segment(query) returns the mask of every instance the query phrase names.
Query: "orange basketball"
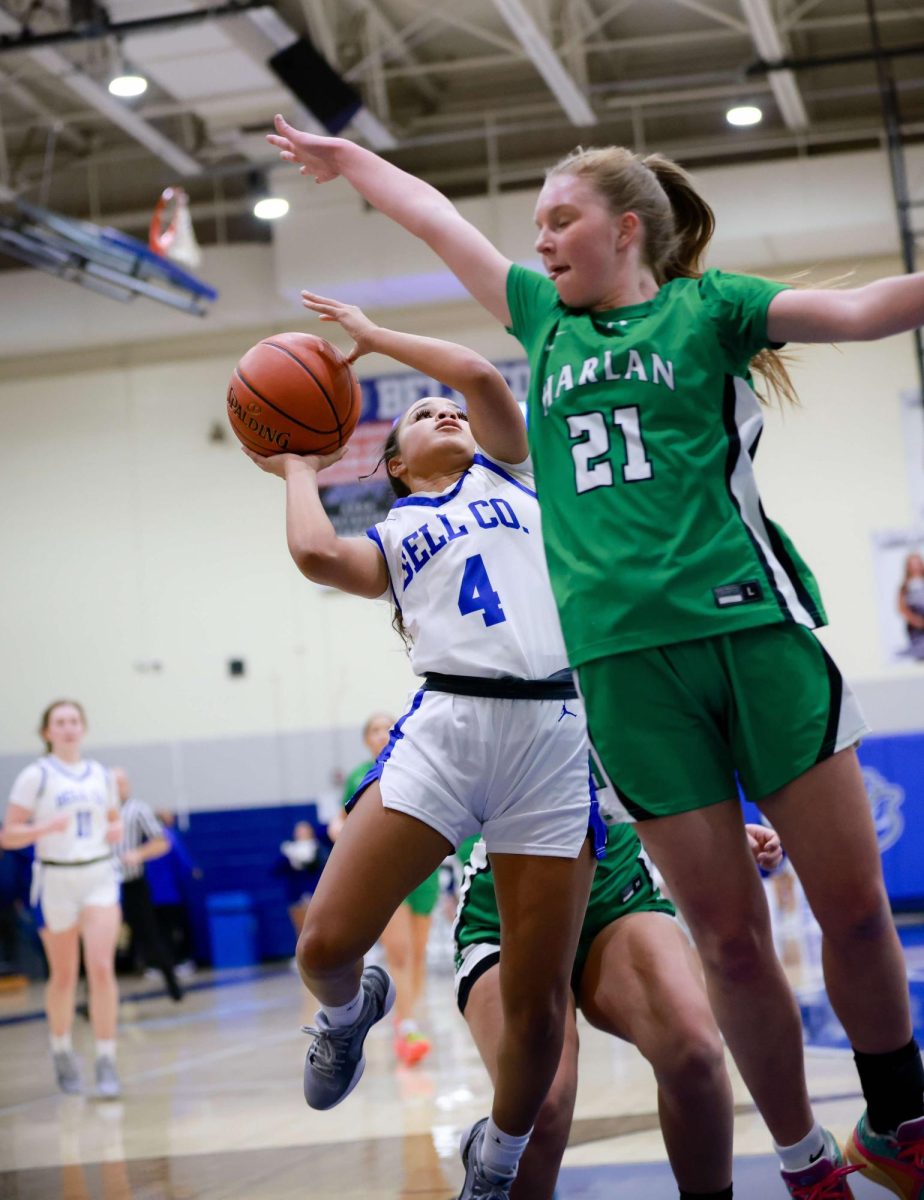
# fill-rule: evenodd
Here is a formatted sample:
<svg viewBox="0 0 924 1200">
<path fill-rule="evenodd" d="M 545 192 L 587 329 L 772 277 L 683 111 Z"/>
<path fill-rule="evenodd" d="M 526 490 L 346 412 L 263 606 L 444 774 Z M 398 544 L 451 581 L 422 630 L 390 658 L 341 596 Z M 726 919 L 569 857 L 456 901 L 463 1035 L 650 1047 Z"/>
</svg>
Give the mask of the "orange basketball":
<svg viewBox="0 0 924 1200">
<path fill-rule="evenodd" d="M 272 455 L 285 452 L 327 454 L 341 447 L 353 432 L 361 412 L 361 388 L 344 355 L 323 338 L 310 334 L 286 332 L 263 339 L 244 354 L 231 377 L 227 397 L 228 416 L 233 430 L 243 444 L 260 455 Z"/>
</svg>

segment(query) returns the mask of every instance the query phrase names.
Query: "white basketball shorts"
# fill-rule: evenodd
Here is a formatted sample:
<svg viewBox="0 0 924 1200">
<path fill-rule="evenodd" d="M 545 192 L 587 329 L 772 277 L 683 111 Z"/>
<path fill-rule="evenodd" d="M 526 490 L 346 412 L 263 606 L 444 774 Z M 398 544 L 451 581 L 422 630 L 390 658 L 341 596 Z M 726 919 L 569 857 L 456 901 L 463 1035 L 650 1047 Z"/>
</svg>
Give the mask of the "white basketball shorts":
<svg viewBox="0 0 924 1200">
<path fill-rule="evenodd" d="M 583 705 L 579 699 L 532 700 L 472 697 L 422 689 L 415 694 L 409 710 L 396 722 L 388 745 L 358 788 L 357 795 L 378 778 L 384 806 L 410 814 L 442 833 L 453 846 L 482 831 L 489 852 L 577 858 L 587 834 L 590 814 L 589 756 Z"/>
<path fill-rule="evenodd" d="M 115 857 L 83 865 L 64 866 L 35 863 L 38 879 L 37 896 L 45 926 L 53 932 L 61 932 L 77 924 L 81 910 L 86 907 L 118 905 L 120 898 L 120 886 Z"/>
</svg>

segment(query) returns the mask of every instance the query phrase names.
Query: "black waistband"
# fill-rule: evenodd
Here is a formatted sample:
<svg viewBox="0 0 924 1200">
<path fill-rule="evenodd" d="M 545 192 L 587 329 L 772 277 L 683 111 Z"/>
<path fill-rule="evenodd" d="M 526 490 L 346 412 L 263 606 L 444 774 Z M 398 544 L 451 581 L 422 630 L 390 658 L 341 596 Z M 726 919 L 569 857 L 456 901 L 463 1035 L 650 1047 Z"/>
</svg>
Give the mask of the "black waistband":
<svg viewBox="0 0 924 1200">
<path fill-rule="evenodd" d="M 577 694 L 573 680 L 567 672 L 544 679 L 527 680 L 510 677 L 495 678 L 451 675 L 432 672 L 425 675 L 424 690 L 467 696 L 508 699 L 541 700 L 567 700 L 576 698 Z"/>
<path fill-rule="evenodd" d="M 38 860 L 42 866 L 62 867 L 80 867 L 94 864 L 105 861 L 110 861 L 113 857 L 112 853 L 90 859 L 71 862 L 55 860 L 40 859 Z"/>
</svg>

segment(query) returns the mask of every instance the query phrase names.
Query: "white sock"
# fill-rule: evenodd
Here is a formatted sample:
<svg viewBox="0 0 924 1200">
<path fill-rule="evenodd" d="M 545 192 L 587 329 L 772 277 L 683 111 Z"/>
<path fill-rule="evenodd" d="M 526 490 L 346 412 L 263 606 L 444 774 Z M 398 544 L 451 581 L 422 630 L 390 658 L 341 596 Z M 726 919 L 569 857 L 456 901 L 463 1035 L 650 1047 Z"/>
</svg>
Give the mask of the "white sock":
<svg viewBox="0 0 924 1200">
<path fill-rule="evenodd" d="M 489 1177 L 494 1176 L 493 1182 L 510 1179 L 516 1175 L 519 1161 L 529 1140 L 532 1130 L 521 1136 L 509 1135 L 500 1130 L 493 1121 L 493 1117 L 489 1117 L 486 1125 L 481 1155 L 482 1165 Z"/>
<path fill-rule="evenodd" d="M 418 1032 L 417 1022 L 412 1019 L 405 1019 L 397 1023 L 396 1032 L 399 1037 L 404 1038 L 410 1035 Z"/>
<path fill-rule="evenodd" d="M 774 1142 L 774 1148 L 780 1159 L 783 1169 L 787 1171 L 793 1171 L 803 1169 L 819 1158 L 825 1149 L 825 1143 L 824 1132 L 821 1126 L 816 1122 L 808 1134 L 798 1142 L 790 1146 L 781 1146 Z"/>
<path fill-rule="evenodd" d="M 361 1014 L 364 998 L 364 993 L 361 986 L 355 997 L 346 1004 L 339 1006 L 322 1005 L 320 1011 L 324 1013 L 328 1023 L 334 1027 L 343 1027 L 353 1024 Z"/>
<path fill-rule="evenodd" d="M 116 1040 L 98 1040 L 96 1042 L 96 1059 L 107 1058 L 115 1062 L 116 1054 Z"/>
<path fill-rule="evenodd" d="M 51 1034 L 50 1039 L 51 1049 L 53 1054 L 61 1052 L 68 1052 L 72 1051 L 72 1042 L 70 1032 L 59 1036 Z"/>
</svg>

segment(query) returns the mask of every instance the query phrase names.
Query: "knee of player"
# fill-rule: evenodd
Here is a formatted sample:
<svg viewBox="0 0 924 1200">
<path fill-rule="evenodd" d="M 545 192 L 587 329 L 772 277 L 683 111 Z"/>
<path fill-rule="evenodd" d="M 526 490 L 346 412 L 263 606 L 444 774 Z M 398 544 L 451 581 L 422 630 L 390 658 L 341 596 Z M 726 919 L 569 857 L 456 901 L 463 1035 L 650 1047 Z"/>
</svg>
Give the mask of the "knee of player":
<svg viewBox="0 0 924 1200">
<path fill-rule="evenodd" d="M 334 930 L 324 928 L 318 923 L 307 919 L 299 936 L 296 949 L 296 956 L 299 966 L 310 974 L 322 974 L 339 969 L 344 965 L 345 951 Z"/>
<path fill-rule="evenodd" d="M 865 884 L 851 889 L 849 894 L 839 896 L 836 903 L 822 907 L 819 918 L 825 937 L 836 945 L 840 943 L 875 942 L 892 929 L 892 920 L 885 892 L 877 878 Z"/>
<path fill-rule="evenodd" d="M 740 928 L 714 932 L 700 941 L 698 946 L 705 968 L 726 982 L 738 984 L 752 981 L 760 978 L 771 968 L 775 969 L 774 951 L 769 929 L 754 925 L 747 925 Z"/>
<path fill-rule="evenodd" d="M 91 985 L 104 985 L 114 979 L 114 962 L 111 955 L 92 955 L 85 957 L 85 969 Z"/>
<path fill-rule="evenodd" d="M 63 989 L 70 988 L 75 988 L 79 977 L 79 970 L 77 964 L 50 964 L 49 982 L 52 986 Z"/>
<path fill-rule="evenodd" d="M 718 1030 L 710 1019 L 706 1017 L 707 1023 L 700 1027 L 679 1027 L 663 1038 L 659 1038 L 647 1056 L 661 1085 L 679 1093 L 697 1094 L 721 1082 L 725 1072 L 724 1047 Z"/>
</svg>

